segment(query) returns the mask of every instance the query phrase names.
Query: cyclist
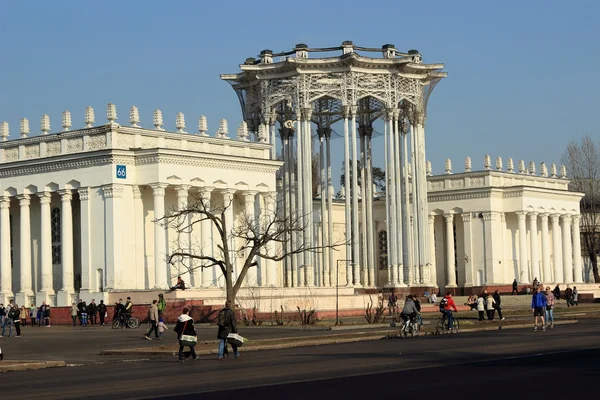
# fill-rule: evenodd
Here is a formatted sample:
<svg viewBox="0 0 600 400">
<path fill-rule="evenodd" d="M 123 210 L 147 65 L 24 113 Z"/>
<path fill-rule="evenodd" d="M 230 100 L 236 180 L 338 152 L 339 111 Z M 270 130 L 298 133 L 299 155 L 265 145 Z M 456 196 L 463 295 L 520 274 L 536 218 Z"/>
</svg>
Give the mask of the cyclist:
<svg viewBox="0 0 600 400">
<path fill-rule="evenodd" d="M 407 297 L 403 308 L 401 314 L 402 317 L 405 322 L 409 319 L 412 324 L 414 322 L 418 313 L 418 310 L 416 306 L 412 295 L 408 295 Z"/>
<path fill-rule="evenodd" d="M 443 299 L 441 300 L 440 305 L 440 312 L 443 314 L 444 318 L 448 318 L 448 330 L 452 332 L 452 325 L 453 321 L 452 308 L 455 312 L 459 312 L 458 311 L 454 302 L 452 296 L 451 292 L 447 292 Z"/>
</svg>

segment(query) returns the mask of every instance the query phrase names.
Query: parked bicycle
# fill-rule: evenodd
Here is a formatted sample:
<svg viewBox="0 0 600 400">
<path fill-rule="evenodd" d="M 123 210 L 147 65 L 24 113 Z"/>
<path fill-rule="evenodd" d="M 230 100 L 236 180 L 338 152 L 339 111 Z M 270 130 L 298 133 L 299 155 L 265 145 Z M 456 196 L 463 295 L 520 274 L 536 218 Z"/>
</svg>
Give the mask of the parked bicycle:
<svg viewBox="0 0 600 400">
<path fill-rule="evenodd" d="M 452 312 L 452 329 L 450 330 L 448 326 L 448 319 L 444 313 L 439 320 L 437 325 L 436 332 L 438 334 L 455 333 L 459 333 L 459 327 L 460 323 L 458 318 L 456 316 L 456 312 Z"/>
</svg>

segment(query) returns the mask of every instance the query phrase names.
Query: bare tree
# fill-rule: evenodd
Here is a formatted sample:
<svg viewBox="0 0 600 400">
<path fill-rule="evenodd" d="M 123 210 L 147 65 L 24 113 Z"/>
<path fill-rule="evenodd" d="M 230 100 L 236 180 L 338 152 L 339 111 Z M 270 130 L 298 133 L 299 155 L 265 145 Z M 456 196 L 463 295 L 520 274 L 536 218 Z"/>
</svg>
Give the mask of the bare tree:
<svg viewBox="0 0 600 400">
<path fill-rule="evenodd" d="M 302 216 L 286 219 L 276 211 L 275 207 L 266 207 L 254 216 L 243 213 L 235 223 L 227 219 L 227 210 L 233 206 L 233 200 L 226 204 L 215 204 L 202 195 L 195 195 L 190 198 L 186 208 L 173 211 L 155 222 L 174 228 L 178 238 L 199 229 L 203 221 L 209 221 L 213 232 L 213 242 L 219 251 L 209 252 L 201 245 L 175 241 L 174 248 L 168 258 L 170 265 L 178 262 L 191 273 L 193 270 L 218 266 L 225 280 L 227 300 L 235 304 L 236 296 L 250 268 L 257 268 L 260 259 L 278 262 L 293 254 L 304 252 L 321 252 L 323 248 L 335 248 L 345 243 L 337 243 L 326 246 L 318 246 L 302 241 L 303 235 L 299 235 L 294 247 L 286 251 L 284 243 L 290 235 L 304 232 L 305 227 L 302 223 Z M 234 277 L 234 262 L 236 255 L 245 260 Z M 308 218 L 311 224 L 313 218 Z"/>
<path fill-rule="evenodd" d="M 571 177 L 569 189 L 573 191 L 581 192 L 585 194 L 580 203 L 581 215 L 581 235 L 583 239 L 584 245 L 592 266 L 595 282 L 599 284 L 600 278 L 598 267 L 597 256 L 600 250 L 600 145 L 594 142 L 589 135 L 585 135 L 580 141 L 572 140 L 568 145 L 562 159 Z"/>
</svg>

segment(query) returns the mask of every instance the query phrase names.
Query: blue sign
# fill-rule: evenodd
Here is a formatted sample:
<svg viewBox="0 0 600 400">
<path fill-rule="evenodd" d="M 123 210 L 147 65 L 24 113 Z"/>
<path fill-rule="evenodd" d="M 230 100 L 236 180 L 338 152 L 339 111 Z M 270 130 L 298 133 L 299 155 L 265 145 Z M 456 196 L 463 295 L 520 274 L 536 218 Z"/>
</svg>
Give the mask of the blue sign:
<svg viewBox="0 0 600 400">
<path fill-rule="evenodd" d="M 126 166 L 124 165 L 116 165 L 116 178 L 119 179 L 126 179 Z"/>
</svg>

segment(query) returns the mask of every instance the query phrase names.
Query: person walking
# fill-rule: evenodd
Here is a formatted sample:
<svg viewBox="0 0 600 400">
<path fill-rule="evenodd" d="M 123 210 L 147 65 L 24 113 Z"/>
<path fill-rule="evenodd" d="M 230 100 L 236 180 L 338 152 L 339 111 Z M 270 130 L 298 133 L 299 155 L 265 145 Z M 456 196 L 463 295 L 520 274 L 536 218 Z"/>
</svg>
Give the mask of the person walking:
<svg viewBox="0 0 600 400">
<path fill-rule="evenodd" d="M 100 324 L 102 326 L 104 326 L 104 321 L 107 314 L 107 308 L 103 300 L 101 300 L 99 306 L 98 304 L 98 309 Z"/>
<path fill-rule="evenodd" d="M 158 327 L 159 337 L 160 338 L 162 339 L 163 334 L 168 328 L 164 322 L 163 318 L 159 317 Z"/>
<path fill-rule="evenodd" d="M 485 309 L 484 300 L 482 295 L 479 295 L 477 299 L 477 309 L 478 313 L 479 321 L 483 321 L 484 319 L 484 315 Z"/>
<path fill-rule="evenodd" d="M 499 291 L 500 290 L 495 290 L 493 296 L 495 303 L 495 309 L 498 313 L 498 316 L 500 320 L 504 320 L 506 319 L 502 316 L 501 305 L 501 297 Z"/>
<path fill-rule="evenodd" d="M 73 301 L 70 313 L 72 319 L 73 327 L 76 327 L 77 323 L 78 312 L 78 308 L 76 304 Z"/>
<path fill-rule="evenodd" d="M 87 306 L 88 317 L 89 319 L 90 325 L 96 325 L 97 323 L 97 316 L 98 308 L 95 302 L 95 299 L 92 299 L 91 303 Z"/>
<path fill-rule="evenodd" d="M 177 333 L 177 339 L 180 345 L 178 355 L 179 362 L 185 362 L 183 361 L 191 356 L 194 361 L 197 357 L 194 349 L 194 345 L 188 345 L 190 352 L 184 352 L 185 343 L 181 339 L 182 335 L 188 335 L 192 336 L 197 337 L 197 334 L 194 328 L 194 324 L 193 320 L 189 315 L 189 308 L 183 308 L 182 313 L 178 318 L 174 331 Z"/>
<path fill-rule="evenodd" d="M 578 292 L 576 286 L 574 286 L 572 294 L 572 301 L 573 305 L 578 306 Z"/>
<path fill-rule="evenodd" d="M 158 295 L 158 304 L 157 304 L 159 319 L 162 318 L 162 314 L 163 314 L 166 308 L 166 302 L 164 298 L 164 296 L 162 293 Z"/>
<path fill-rule="evenodd" d="M 392 289 L 390 295 L 388 299 L 388 311 L 389 315 L 393 315 L 395 316 L 397 312 L 397 297 L 394 291 L 394 289 Z"/>
<path fill-rule="evenodd" d="M 0 303 L 0 326 L 3 326 L 6 316 L 6 309 L 3 304 L 4 303 Z"/>
<path fill-rule="evenodd" d="M 534 331 L 537 331 L 538 325 L 538 318 L 541 318 L 542 324 L 542 330 L 545 331 L 546 329 L 545 318 L 546 306 L 547 304 L 545 295 L 541 292 L 539 287 L 538 287 L 535 294 L 532 297 L 532 301 L 531 305 L 534 317 Z"/>
<path fill-rule="evenodd" d="M 550 330 L 554 328 L 553 320 L 554 322 L 553 316 L 553 312 L 555 301 L 554 295 L 550 289 L 549 285 L 546 289 L 545 295 L 546 299 L 546 310 L 545 314 L 546 318 L 546 324 L 550 326 Z"/>
<path fill-rule="evenodd" d="M 567 307 L 571 307 L 573 304 L 573 291 L 570 287 L 570 285 L 567 285 L 567 287 L 565 291 L 565 298 L 567 305 Z"/>
<path fill-rule="evenodd" d="M 492 295 L 488 293 L 486 300 L 486 307 L 488 320 L 492 321 L 494 319 L 495 309 L 495 301 Z"/>
<path fill-rule="evenodd" d="M 217 318 L 218 330 L 217 338 L 219 339 L 218 356 L 218 360 L 223 360 L 225 354 L 228 354 L 227 347 L 227 338 L 230 333 L 237 333 L 237 329 L 234 312 L 231 308 L 231 301 L 227 300 L 224 308 L 220 310 Z M 236 345 L 231 343 L 234 354 L 234 358 L 239 358 L 240 354 Z"/>
<path fill-rule="evenodd" d="M 88 318 L 87 305 L 85 301 L 80 301 L 79 310 L 81 317 L 81 323 L 82 327 L 87 327 L 88 323 Z"/>
<path fill-rule="evenodd" d="M 9 337 L 13 336 L 12 335 L 12 328 L 14 324 L 13 317 L 12 304 L 10 304 L 6 307 L 5 312 L 6 313 L 2 327 L 2 331 L 0 335 L 0 337 L 4 337 L 5 335 L 5 330 L 8 325 L 9 329 Z"/>
<path fill-rule="evenodd" d="M 159 319 L 158 315 L 157 300 L 153 300 L 152 304 L 149 308 L 148 313 L 148 318 L 150 325 L 150 329 L 146 332 L 145 337 L 148 340 L 152 340 L 149 335 L 154 331 L 155 335 L 155 339 L 160 339 L 158 331 L 158 319 Z"/>
<path fill-rule="evenodd" d="M 27 322 L 27 316 L 28 312 L 26 307 L 24 304 L 20 309 L 20 321 L 22 326 L 25 327 Z"/>
<path fill-rule="evenodd" d="M 20 311 L 19 306 L 15 304 L 12 309 L 12 315 L 13 321 L 16 331 L 16 337 L 21 337 L 20 322 L 21 324 L 20 317 Z"/>
<path fill-rule="evenodd" d="M 511 295 L 518 295 L 518 284 L 516 278 L 515 278 L 512 284 L 512 291 Z"/>
<path fill-rule="evenodd" d="M 32 327 L 36 325 L 37 308 L 36 307 L 34 303 L 32 303 L 30 309 L 29 315 L 31 320 L 31 325 Z"/>
</svg>

